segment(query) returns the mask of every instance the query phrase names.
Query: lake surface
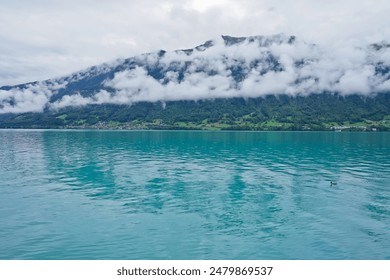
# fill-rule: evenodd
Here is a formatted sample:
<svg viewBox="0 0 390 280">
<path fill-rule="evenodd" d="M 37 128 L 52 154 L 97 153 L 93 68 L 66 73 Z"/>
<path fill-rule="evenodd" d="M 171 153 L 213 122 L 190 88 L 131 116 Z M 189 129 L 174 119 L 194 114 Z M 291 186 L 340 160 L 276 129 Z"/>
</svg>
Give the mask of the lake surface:
<svg viewBox="0 0 390 280">
<path fill-rule="evenodd" d="M 390 133 L 278 132 L 212 132 L 190 131 L 120 131 L 0 130 L 0 259 L 390 259 Z M 329 181 L 334 181 L 338 184 L 332 187 Z"/>
</svg>

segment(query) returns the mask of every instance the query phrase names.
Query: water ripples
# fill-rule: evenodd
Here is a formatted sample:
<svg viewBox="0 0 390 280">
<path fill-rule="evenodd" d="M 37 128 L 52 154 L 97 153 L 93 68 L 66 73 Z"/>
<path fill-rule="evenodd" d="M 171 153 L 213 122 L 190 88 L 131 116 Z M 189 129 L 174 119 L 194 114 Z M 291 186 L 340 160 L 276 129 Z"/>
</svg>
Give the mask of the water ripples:
<svg viewBox="0 0 390 280">
<path fill-rule="evenodd" d="M 218 258 L 247 259 L 265 258 L 276 259 L 388 259 L 390 207 L 390 165 L 388 161 L 390 153 L 390 133 L 303 133 L 277 132 L 259 133 L 239 132 L 83 131 L 0 131 L 0 171 L 2 175 L 0 205 L 0 219 L 3 223 L 0 233 L 4 236 L 14 236 L 0 241 L 0 258 L 86 259 L 90 258 L 129 259 L 214 259 Z M 337 186 L 330 186 L 330 181 L 337 181 Z"/>
</svg>

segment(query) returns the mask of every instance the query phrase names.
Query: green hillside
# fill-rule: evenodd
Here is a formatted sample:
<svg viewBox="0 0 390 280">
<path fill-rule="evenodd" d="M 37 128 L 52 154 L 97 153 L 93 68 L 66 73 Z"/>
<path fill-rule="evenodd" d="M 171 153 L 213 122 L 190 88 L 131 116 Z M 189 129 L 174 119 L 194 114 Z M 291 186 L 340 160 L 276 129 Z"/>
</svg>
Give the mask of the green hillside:
<svg viewBox="0 0 390 280">
<path fill-rule="evenodd" d="M 43 113 L 29 113 L 0 115 L 0 128 L 84 128 L 107 129 L 196 129 L 219 130 L 330 130 L 334 129 L 349 130 L 367 130 L 390 131 L 390 93 L 369 97 L 354 95 L 344 96 L 329 94 L 314 94 L 307 96 L 290 97 L 285 95 L 247 99 L 239 98 L 198 101 L 177 101 L 163 103 L 159 102 L 155 103 L 142 102 L 131 105 L 91 105 L 84 107 L 69 107 L 55 112 L 47 110 Z"/>
</svg>

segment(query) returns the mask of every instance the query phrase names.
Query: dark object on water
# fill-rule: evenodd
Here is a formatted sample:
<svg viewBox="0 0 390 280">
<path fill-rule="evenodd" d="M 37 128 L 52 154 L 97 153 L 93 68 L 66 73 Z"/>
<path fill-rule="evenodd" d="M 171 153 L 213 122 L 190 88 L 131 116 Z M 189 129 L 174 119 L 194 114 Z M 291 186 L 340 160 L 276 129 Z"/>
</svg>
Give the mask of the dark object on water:
<svg viewBox="0 0 390 280">
<path fill-rule="evenodd" d="M 330 184 L 331 186 L 336 185 L 337 185 L 337 182 L 333 181 L 331 181 Z"/>
</svg>

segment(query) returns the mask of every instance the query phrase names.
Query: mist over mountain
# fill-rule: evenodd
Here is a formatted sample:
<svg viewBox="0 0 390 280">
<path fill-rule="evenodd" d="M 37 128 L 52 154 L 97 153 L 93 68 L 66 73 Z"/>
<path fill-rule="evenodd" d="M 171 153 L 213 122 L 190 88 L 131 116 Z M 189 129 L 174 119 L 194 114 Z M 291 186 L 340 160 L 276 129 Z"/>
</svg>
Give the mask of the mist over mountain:
<svg viewBox="0 0 390 280">
<path fill-rule="evenodd" d="M 234 37 L 224 36 L 206 42 L 192 49 L 169 52 L 162 50 L 95 66 L 65 77 L 13 86 L 4 86 L 0 88 L 0 113 L 55 112 L 67 108 L 106 104 L 121 105 L 133 105 L 142 102 L 161 103 L 163 108 L 167 102 L 178 101 L 191 101 L 239 98 L 258 98 L 273 95 L 277 96 L 302 97 L 313 95 L 329 94 L 340 96 L 351 96 L 355 95 L 372 97 L 390 91 L 390 44 L 385 42 L 364 46 L 339 45 L 333 48 L 311 44 L 293 36 L 279 34 L 272 36 Z"/>
</svg>

